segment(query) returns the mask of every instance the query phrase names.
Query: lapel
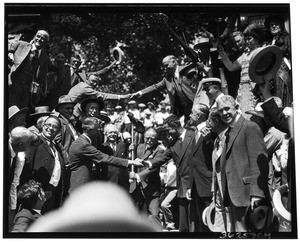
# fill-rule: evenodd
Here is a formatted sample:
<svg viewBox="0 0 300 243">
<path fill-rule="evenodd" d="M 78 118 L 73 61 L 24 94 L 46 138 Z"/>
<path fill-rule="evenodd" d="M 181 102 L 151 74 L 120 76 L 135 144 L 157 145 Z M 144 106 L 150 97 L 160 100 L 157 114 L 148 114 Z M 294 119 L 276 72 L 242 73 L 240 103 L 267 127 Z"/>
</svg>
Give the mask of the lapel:
<svg viewBox="0 0 300 243">
<path fill-rule="evenodd" d="M 43 145 L 46 151 L 54 158 L 54 156 L 45 138 L 41 135 L 40 136 L 40 137 L 43 143 Z"/>
<path fill-rule="evenodd" d="M 193 133 L 191 133 L 191 132 L 187 130 L 183 141 L 182 142 L 182 147 L 180 153 L 181 151 L 179 159 L 179 164 L 181 163 L 183 155 L 186 153 L 187 148 L 192 140 L 193 136 L 192 137 Z"/>
<path fill-rule="evenodd" d="M 234 142 L 242 127 L 245 120 L 245 118 L 241 115 L 240 117 L 232 129 L 229 136 L 229 140 L 227 145 L 226 154 L 227 154 L 231 147 L 232 147 L 233 143 Z"/>
<path fill-rule="evenodd" d="M 168 80 L 167 78 L 164 78 L 166 86 L 166 88 L 168 91 L 169 92 L 173 95 L 175 94 L 175 90 L 174 85 L 172 82 L 172 80 Z"/>
<path fill-rule="evenodd" d="M 195 135 L 193 141 L 193 142 L 195 146 L 194 145 L 194 149 L 193 154 L 195 154 L 202 145 L 204 138 L 202 134 L 201 134 L 199 138 L 197 144 L 195 140 Z"/>
</svg>

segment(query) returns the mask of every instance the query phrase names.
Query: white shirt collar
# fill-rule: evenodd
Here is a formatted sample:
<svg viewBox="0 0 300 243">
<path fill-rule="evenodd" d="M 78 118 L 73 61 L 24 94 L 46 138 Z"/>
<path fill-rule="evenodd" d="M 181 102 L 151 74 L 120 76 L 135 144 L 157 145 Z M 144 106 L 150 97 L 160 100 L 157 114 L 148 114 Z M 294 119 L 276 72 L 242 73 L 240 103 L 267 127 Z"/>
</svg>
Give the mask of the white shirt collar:
<svg viewBox="0 0 300 243">
<path fill-rule="evenodd" d="M 185 128 L 180 136 L 181 140 L 183 141 L 185 136 L 186 130 Z"/>
</svg>

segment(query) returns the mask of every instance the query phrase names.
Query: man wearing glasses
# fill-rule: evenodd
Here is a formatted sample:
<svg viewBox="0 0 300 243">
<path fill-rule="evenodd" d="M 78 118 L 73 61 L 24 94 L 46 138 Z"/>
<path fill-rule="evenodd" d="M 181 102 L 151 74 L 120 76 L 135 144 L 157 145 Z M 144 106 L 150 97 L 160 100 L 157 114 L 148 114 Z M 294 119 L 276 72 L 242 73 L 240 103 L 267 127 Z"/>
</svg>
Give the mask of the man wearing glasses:
<svg viewBox="0 0 300 243">
<path fill-rule="evenodd" d="M 65 173 L 65 167 L 61 149 L 55 142 L 54 144 L 54 139 L 61 129 L 61 124 L 59 118 L 51 114 L 45 121 L 43 126 L 41 135 L 39 135 L 39 141 L 35 147 L 31 148 L 28 154 L 28 158 L 30 163 L 33 167 L 33 179 L 42 184 L 42 188 L 46 191 L 50 191 L 52 194 L 51 198 L 43 205 L 41 214 L 43 214 L 57 208 L 59 208 L 62 203 L 64 193 Z"/>
</svg>

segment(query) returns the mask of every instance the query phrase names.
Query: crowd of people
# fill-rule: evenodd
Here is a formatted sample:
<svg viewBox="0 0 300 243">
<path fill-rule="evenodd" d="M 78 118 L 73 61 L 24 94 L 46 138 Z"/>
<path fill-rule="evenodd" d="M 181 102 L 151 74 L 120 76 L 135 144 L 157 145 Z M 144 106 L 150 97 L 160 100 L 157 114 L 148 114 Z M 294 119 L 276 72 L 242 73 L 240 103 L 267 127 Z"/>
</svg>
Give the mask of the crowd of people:
<svg viewBox="0 0 300 243">
<path fill-rule="evenodd" d="M 99 71 L 87 73 L 80 66 L 82 62 L 81 57 L 75 53 L 67 64 L 64 53 L 58 53 L 53 64 L 44 50 L 50 39 L 49 32 L 39 29 L 31 42 L 10 39 L 8 48 L 9 58 L 8 91 L 9 165 L 9 189 L 8 232 L 27 232 L 31 227 L 47 231 L 47 217 L 54 213 L 65 220 L 68 205 L 72 204 L 81 189 L 83 206 L 92 198 L 94 208 L 89 209 L 91 223 L 97 221 L 96 215 L 102 215 L 100 204 L 107 210 L 116 210 L 96 202 L 103 191 L 93 188 L 91 194 L 83 192 L 86 185 L 100 181 L 114 184 L 109 190 L 120 188 L 122 201 L 128 199 L 140 215 L 147 215 L 148 224 L 139 229 L 152 232 L 167 231 L 194 232 L 281 232 L 280 222 L 285 219 L 290 225 L 287 231 L 292 231 L 291 216 L 295 199 L 294 186 L 294 153 L 290 38 L 283 21 L 279 16 L 270 15 L 263 25 L 251 24 L 243 30 L 233 29 L 220 37 L 208 32 L 195 34 L 194 51 L 199 54 L 199 63 L 187 62 L 183 64 L 172 54 L 163 58 L 164 77 L 160 82 L 130 94 L 113 94 L 101 92 L 101 75 L 111 70 L 116 64 L 117 60 Z M 142 102 L 141 98 L 146 94 L 163 90 L 168 96 L 157 103 L 150 101 Z M 69 230 L 74 222 L 82 220 L 69 216 L 69 225 L 62 226 Z M 93 230 L 103 232 L 107 227 L 99 223 Z M 287 188 L 279 200 L 276 191 Z M 117 223 L 115 228 L 107 231 L 123 231 Z M 281 210 L 275 207 L 278 199 L 283 206 Z M 108 101 L 119 101 L 114 108 Z M 206 60 L 202 59 L 201 53 L 208 53 Z M 116 198 L 106 203 L 114 205 Z M 107 189 L 103 195 L 110 194 Z"/>
</svg>

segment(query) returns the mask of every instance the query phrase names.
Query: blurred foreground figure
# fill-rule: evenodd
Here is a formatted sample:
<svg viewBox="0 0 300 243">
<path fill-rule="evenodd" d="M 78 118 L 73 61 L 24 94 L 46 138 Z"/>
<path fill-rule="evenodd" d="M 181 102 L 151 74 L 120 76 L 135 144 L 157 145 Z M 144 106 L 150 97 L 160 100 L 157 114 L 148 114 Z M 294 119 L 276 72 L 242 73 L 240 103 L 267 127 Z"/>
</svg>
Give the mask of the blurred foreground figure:
<svg viewBox="0 0 300 243">
<path fill-rule="evenodd" d="M 133 204 L 131 199 L 127 193 L 121 188 L 114 184 L 99 182 L 92 183 L 88 183 L 79 188 L 76 189 L 65 202 L 62 208 L 48 214 L 30 227 L 28 232 L 155 232 L 147 218 L 144 218 L 138 215 L 138 211 Z"/>
</svg>

